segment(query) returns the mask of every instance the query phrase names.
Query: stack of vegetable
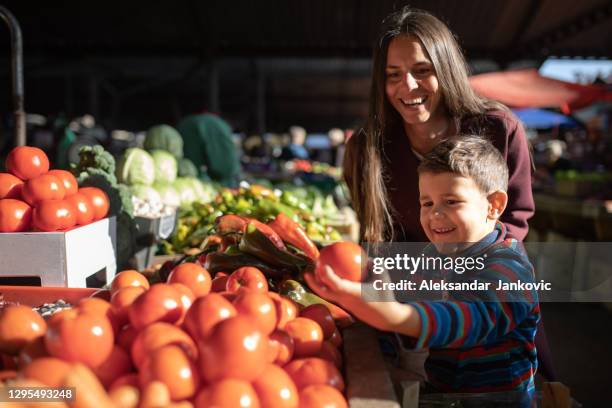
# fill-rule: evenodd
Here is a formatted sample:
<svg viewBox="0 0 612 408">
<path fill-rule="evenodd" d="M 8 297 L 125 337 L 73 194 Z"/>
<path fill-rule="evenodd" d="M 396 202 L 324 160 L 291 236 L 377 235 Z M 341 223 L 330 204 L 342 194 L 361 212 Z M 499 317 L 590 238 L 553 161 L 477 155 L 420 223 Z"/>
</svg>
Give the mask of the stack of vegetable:
<svg viewBox="0 0 612 408">
<path fill-rule="evenodd" d="M 303 269 L 308 270 L 326 265 L 331 260 L 319 255 L 318 250 L 296 223 L 281 215 L 267 225 L 256 221 L 234 216 L 226 216 L 218 220 L 216 238 L 211 240 L 205 263 L 213 269 L 215 255 L 233 255 L 237 251 L 270 264 L 271 271 L 260 270 L 252 265 L 229 264 L 220 272 L 213 273 L 197 263 L 187 262 L 173 266 L 165 282 L 151 285 L 144 276 L 135 271 L 122 271 L 112 282 L 110 291 L 97 293 L 102 298 L 84 298 L 72 309 L 58 312 L 46 321 L 30 309 L 22 306 L 7 306 L 0 315 L 0 352 L 7 354 L 4 378 L 13 378 L 10 386 L 76 387 L 77 406 L 133 408 L 164 407 L 200 408 L 218 406 L 312 408 L 325 406 L 343 408 L 348 406 L 343 394 L 345 386 L 342 376 L 341 334 L 337 326 L 350 322 L 350 316 L 336 306 L 321 301 L 292 279 Z M 335 270 L 354 269 L 354 255 L 350 262 L 334 264 Z M 282 294 L 273 292 L 278 287 Z"/>
<path fill-rule="evenodd" d="M 174 233 L 168 240 L 162 243 L 162 252 L 169 254 L 180 253 L 191 248 L 201 247 L 204 241 L 214 227 L 215 221 L 219 216 L 233 214 L 251 218 L 265 222 L 282 213 L 305 228 L 308 236 L 317 242 L 332 242 L 340 240 L 341 236 L 325 217 L 315 215 L 308 206 L 308 201 L 289 191 L 274 190 L 260 185 L 245 185 L 236 190 L 225 189 L 220 191 L 213 202 L 206 204 L 195 202 L 191 208 L 179 211 L 179 221 Z M 317 199 L 312 202 L 322 203 Z M 328 202 L 329 198 L 323 201 Z"/>
<path fill-rule="evenodd" d="M 7 157 L 6 166 L 9 173 L 0 173 L 0 232 L 43 231 L 54 231 L 67 230 L 78 225 L 85 225 L 106 217 L 109 210 L 109 199 L 105 192 L 95 187 L 78 187 L 77 180 L 70 172 L 63 170 L 49 170 L 49 161 L 43 150 L 33 147 L 21 146 L 13 149 Z"/>
</svg>

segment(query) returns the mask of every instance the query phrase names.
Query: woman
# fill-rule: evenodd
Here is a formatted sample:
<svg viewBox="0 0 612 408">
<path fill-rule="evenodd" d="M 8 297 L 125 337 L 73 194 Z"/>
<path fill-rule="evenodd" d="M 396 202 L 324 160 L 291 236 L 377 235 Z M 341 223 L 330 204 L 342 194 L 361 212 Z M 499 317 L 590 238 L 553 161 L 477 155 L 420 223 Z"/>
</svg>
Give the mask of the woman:
<svg viewBox="0 0 612 408">
<path fill-rule="evenodd" d="M 343 169 L 351 194 L 351 198 L 361 224 L 361 239 L 368 242 L 397 241 L 428 241 L 419 223 L 418 175 L 416 170 L 421 158 L 443 139 L 458 134 L 478 134 L 488 138 L 500 151 L 507 162 L 509 170 L 508 205 L 501 219 L 516 238 L 523 241 L 528 231 L 527 221 L 534 213 L 531 179 L 532 164 L 528 143 L 521 124 L 506 106 L 476 95 L 469 84 L 467 64 L 452 33 L 440 20 L 427 12 L 406 7 L 387 18 L 374 51 L 372 80 L 368 120 L 364 129 L 351 137 L 347 143 Z M 543 329 L 540 324 L 536 341 L 542 373 L 550 380 L 555 379 Z"/>
<path fill-rule="evenodd" d="M 453 35 L 443 23 L 429 13 L 407 7 L 388 17 L 384 23 L 384 29 L 375 49 L 368 121 L 364 130 L 354 135 L 348 142 L 343 171 L 361 224 L 363 240 L 373 242 L 389 240 L 404 241 L 427 241 L 419 222 L 418 183 L 416 168 L 420 158 L 441 140 L 460 133 L 479 134 L 489 138 L 507 160 L 510 172 L 509 203 L 502 220 L 516 237 L 522 240 L 527 234 L 527 220 L 535 213 L 531 187 L 531 160 L 527 142 L 522 126 L 504 105 L 477 96 L 469 85 L 467 64 Z"/>
</svg>

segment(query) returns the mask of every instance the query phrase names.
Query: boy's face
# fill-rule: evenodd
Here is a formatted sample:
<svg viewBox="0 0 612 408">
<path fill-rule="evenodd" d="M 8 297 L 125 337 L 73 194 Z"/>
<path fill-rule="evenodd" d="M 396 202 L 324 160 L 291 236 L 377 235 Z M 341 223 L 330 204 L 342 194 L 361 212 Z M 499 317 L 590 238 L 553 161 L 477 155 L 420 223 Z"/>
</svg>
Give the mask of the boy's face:
<svg viewBox="0 0 612 408">
<path fill-rule="evenodd" d="M 445 248 L 456 248 L 456 245 L 446 246 L 444 244 L 471 244 L 479 241 L 494 229 L 495 223 L 505 208 L 505 193 L 497 192 L 488 196 L 480 190 L 473 180 L 454 173 L 427 173 L 420 173 L 419 179 L 420 199 L 420 218 L 421 224 L 428 238 L 438 249 Z M 503 203 L 498 201 L 501 197 Z"/>
</svg>

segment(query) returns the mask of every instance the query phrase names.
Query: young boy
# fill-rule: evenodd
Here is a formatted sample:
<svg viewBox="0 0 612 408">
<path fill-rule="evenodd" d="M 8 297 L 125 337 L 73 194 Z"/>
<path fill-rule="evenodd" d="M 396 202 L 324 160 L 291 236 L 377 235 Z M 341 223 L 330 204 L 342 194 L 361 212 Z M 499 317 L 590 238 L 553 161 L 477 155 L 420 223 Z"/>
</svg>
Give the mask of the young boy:
<svg viewBox="0 0 612 408">
<path fill-rule="evenodd" d="M 462 392 L 533 391 L 537 361 L 534 340 L 539 313 L 537 292 L 523 292 L 513 296 L 510 292 L 497 290 L 501 283 L 534 281 L 533 269 L 521 244 L 508 233 L 504 225 L 498 221 L 507 203 L 508 170 L 505 162 L 498 150 L 482 137 L 460 136 L 441 142 L 423 160 L 418 169 L 421 211 L 420 219 L 422 227 L 438 254 L 455 259 L 470 257 L 481 260 L 484 266 L 471 271 L 450 273 L 452 280 L 465 282 L 476 279 L 479 283 L 490 283 L 489 289 L 478 294 L 470 291 L 449 291 L 445 301 L 417 301 L 404 304 L 393 301 L 366 301 L 361 295 L 362 284 L 340 279 L 329 266 L 316 278 L 311 275 L 305 276 L 309 284 L 320 295 L 338 303 L 363 321 L 381 330 L 396 332 L 416 349 L 430 348 L 425 365 L 429 386 L 439 392 Z"/>
</svg>

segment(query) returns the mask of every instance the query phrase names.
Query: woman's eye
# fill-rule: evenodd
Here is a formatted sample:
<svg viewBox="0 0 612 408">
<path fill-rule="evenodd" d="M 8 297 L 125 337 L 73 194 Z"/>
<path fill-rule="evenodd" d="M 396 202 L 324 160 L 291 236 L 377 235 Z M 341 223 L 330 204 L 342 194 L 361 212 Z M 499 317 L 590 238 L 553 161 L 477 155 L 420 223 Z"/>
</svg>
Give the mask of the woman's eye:
<svg viewBox="0 0 612 408">
<path fill-rule="evenodd" d="M 432 71 L 428 68 L 423 68 L 415 71 L 415 75 L 418 76 L 425 76 L 427 75 Z"/>
</svg>

